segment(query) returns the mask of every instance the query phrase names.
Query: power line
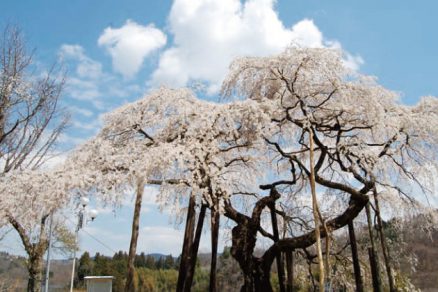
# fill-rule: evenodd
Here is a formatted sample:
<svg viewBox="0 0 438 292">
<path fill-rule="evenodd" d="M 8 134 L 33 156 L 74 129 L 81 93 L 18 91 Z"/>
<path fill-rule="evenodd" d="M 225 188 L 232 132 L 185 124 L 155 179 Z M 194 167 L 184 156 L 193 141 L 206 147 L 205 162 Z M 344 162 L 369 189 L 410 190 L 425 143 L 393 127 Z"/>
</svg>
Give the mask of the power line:
<svg viewBox="0 0 438 292">
<path fill-rule="evenodd" d="M 116 251 L 107 245 L 102 241 L 97 238 L 90 233 L 84 229 L 81 230 L 84 232 L 96 241 L 109 250 L 114 253 L 118 253 Z M 63 214 L 60 214 L 71 223 L 75 225 L 75 223 L 69 218 Z"/>
<path fill-rule="evenodd" d="M 87 231 L 84 229 L 82 229 L 82 231 L 89 235 L 92 238 L 103 246 L 106 247 L 106 248 L 114 253 L 118 253 L 117 252 L 103 242 L 97 238 L 95 237 Z"/>
</svg>

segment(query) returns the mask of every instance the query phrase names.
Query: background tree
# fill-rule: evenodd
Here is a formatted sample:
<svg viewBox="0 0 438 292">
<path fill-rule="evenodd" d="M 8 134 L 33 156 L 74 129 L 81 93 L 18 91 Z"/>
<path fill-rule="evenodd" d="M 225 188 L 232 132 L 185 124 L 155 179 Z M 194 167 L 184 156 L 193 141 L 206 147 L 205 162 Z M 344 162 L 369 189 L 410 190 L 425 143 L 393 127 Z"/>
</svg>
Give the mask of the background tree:
<svg viewBox="0 0 438 292">
<path fill-rule="evenodd" d="M 46 171 L 34 171 L 11 171 L 0 177 L 0 204 L 1 208 L 0 213 L 0 226 L 11 225 L 18 234 L 23 245 L 24 249 L 28 256 L 27 267 L 29 274 L 28 291 L 39 291 L 41 287 L 42 274 L 43 268 L 43 256 L 48 246 L 48 237 L 47 222 L 50 216 L 57 210 L 67 205 L 70 201 L 70 194 L 65 188 L 64 172 L 58 170 Z M 53 235 L 54 241 L 64 243 L 71 248 L 75 248 L 72 239 L 72 235 L 56 222 L 54 222 L 54 230 Z M 56 216 L 51 218 L 56 221 Z"/>
<path fill-rule="evenodd" d="M 11 170 L 24 169 L 36 169 L 49 158 L 57 139 L 66 127 L 69 117 L 60 107 L 59 100 L 64 84 L 64 75 L 56 66 L 39 76 L 33 65 L 32 53 L 28 53 L 20 30 L 14 26 L 9 26 L 4 29 L 0 44 L 0 158 L 2 162 L 2 172 L 5 173 Z"/>
<path fill-rule="evenodd" d="M 140 252 L 142 253 L 140 255 L 136 255 L 135 260 L 135 267 L 146 267 L 146 256 L 144 252 Z"/>
<path fill-rule="evenodd" d="M 82 283 L 84 282 L 84 277 L 87 276 L 92 275 L 93 267 L 94 269 L 94 264 L 88 252 L 84 252 L 82 256 L 80 257 L 79 262 L 77 273 L 79 282 Z"/>
<path fill-rule="evenodd" d="M 68 117 L 59 106 L 59 100 L 64 84 L 64 74 L 54 66 L 45 73 L 39 74 L 33 64 L 32 53 L 28 53 L 20 29 L 9 25 L 4 30 L 0 40 L 0 149 L 1 179 L 3 184 L 9 185 L 1 195 L 2 220 L 6 219 L 7 223 L 17 231 L 29 256 L 28 268 L 30 276 L 28 291 L 40 291 L 41 265 L 41 258 L 47 247 L 46 225 L 48 218 L 59 205 L 63 196 L 49 191 L 53 199 L 47 198 L 48 194 L 42 194 L 45 190 L 41 180 L 47 178 L 46 185 L 50 179 L 43 174 L 18 173 L 24 169 L 33 170 L 39 168 L 53 153 L 56 140 L 66 127 L 68 121 Z M 11 189 L 13 182 L 17 183 L 15 191 Z M 27 178 L 28 184 L 21 180 L 20 176 Z M 10 208 L 12 203 L 17 209 Z M 63 194 L 63 187 L 59 192 Z M 59 178 L 59 173 L 54 175 Z M 37 210 L 37 205 L 42 208 Z"/>
<path fill-rule="evenodd" d="M 153 256 L 149 255 L 147 255 L 146 258 L 146 262 L 145 266 L 146 268 L 151 269 L 155 266 L 155 258 Z"/>
</svg>

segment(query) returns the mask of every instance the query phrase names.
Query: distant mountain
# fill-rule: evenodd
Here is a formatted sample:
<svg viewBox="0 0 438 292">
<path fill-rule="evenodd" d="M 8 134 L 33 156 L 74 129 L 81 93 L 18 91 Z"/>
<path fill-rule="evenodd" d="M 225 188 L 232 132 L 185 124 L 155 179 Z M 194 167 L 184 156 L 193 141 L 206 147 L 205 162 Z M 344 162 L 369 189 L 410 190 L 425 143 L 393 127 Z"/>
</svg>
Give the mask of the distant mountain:
<svg viewBox="0 0 438 292">
<path fill-rule="evenodd" d="M 153 257 L 155 261 L 161 259 L 159 258 L 163 258 L 163 259 L 169 255 L 167 255 L 159 253 L 152 253 L 150 254 L 145 255 L 147 256 L 151 256 Z"/>
</svg>

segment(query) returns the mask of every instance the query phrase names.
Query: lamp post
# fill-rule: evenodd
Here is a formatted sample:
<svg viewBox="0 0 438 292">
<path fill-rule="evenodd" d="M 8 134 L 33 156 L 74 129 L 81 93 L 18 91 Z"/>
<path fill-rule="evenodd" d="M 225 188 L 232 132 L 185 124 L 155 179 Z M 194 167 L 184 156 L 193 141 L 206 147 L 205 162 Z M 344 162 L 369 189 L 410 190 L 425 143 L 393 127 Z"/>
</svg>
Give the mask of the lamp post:
<svg viewBox="0 0 438 292">
<path fill-rule="evenodd" d="M 73 290 L 74 276 L 75 272 L 76 256 L 76 246 L 78 243 L 78 234 L 80 229 L 83 228 L 84 222 L 84 217 L 86 220 L 86 216 L 87 214 L 90 218 L 92 222 L 96 218 L 97 214 L 97 210 L 91 209 L 88 213 L 88 215 L 86 212 L 86 207 L 89 203 L 89 201 L 88 197 L 84 196 L 83 195 L 80 199 L 80 209 L 78 213 L 78 221 L 75 232 L 75 247 L 73 253 L 73 261 L 71 279 L 70 288 L 70 292 L 74 291 Z"/>
</svg>

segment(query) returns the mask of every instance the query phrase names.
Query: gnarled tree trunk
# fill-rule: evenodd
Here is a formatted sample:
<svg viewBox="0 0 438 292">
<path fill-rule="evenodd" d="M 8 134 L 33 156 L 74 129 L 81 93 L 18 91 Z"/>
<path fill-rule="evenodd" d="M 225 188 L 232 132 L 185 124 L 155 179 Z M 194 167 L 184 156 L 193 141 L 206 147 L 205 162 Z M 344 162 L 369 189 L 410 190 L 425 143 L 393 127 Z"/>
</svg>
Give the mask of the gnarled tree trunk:
<svg viewBox="0 0 438 292">
<path fill-rule="evenodd" d="M 232 243 L 231 254 L 236 259 L 240 266 L 244 276 L 244 284 L 241 291 L 250 292 L 268 292 L 272 291 L 272 287 L 270 283 L 270 274 L 272 263 L 281 252 L 290 252 L 297 249 L 309 247 L 316 242 L 315 232 L 312 231 L 298 237 L 281 239 L 267 250 L 261 258 L 254 257 L 253 253 L 256 241 L 257 232 L 260 231 L 260 221 L 254 220 L 255 216 L 266 201 L 275 199 L 270 196 L 262 199 L 258 201 L 253 212 L 253 217 L 249 217 L 234 210 L 231 206 L 227 205 L 225 215 L 238 223 L 232 230 Z M 347 225 L 349 221 L 356 217 L 369 201 L 365 199 L 363 200 L 351 200 L 349 206 L 342 214 L 335 218 L 326 222 L 327 229 L 334 231 Z M 325 229 L 321 229 L 321 238 L 327 236 Z M 273 240 L 273 236 L 266 235 Z"/>
<path fill-rule="evenodd" d="M 260 217 L 264 208 L 273 203 L 281 196 L 274 188 L 270 191 L 270 195 L 259 200 L 254 208 L 251 217 L 245 215 L 238 212 L 229 204 L 225 204 L 225 215 L 233 220 L 238 224 L 232 230 L 232 241 L 231 254 L 238 263 L 242 271 L 244 279 L 244 284 L 241 289 L 241 291 L 249 292 L 258 291 L 264 291 L 268 292 L 273 291 L 270 282 L 270 264 L 268 269 L 264 269 L 262 260 L 254 256 L 253 255 L 257 239 L 257 232 L 261 231 L 267 236 L 274 240 L 274 236 L 261 229 L 260 222 Z"/>
</svg>

